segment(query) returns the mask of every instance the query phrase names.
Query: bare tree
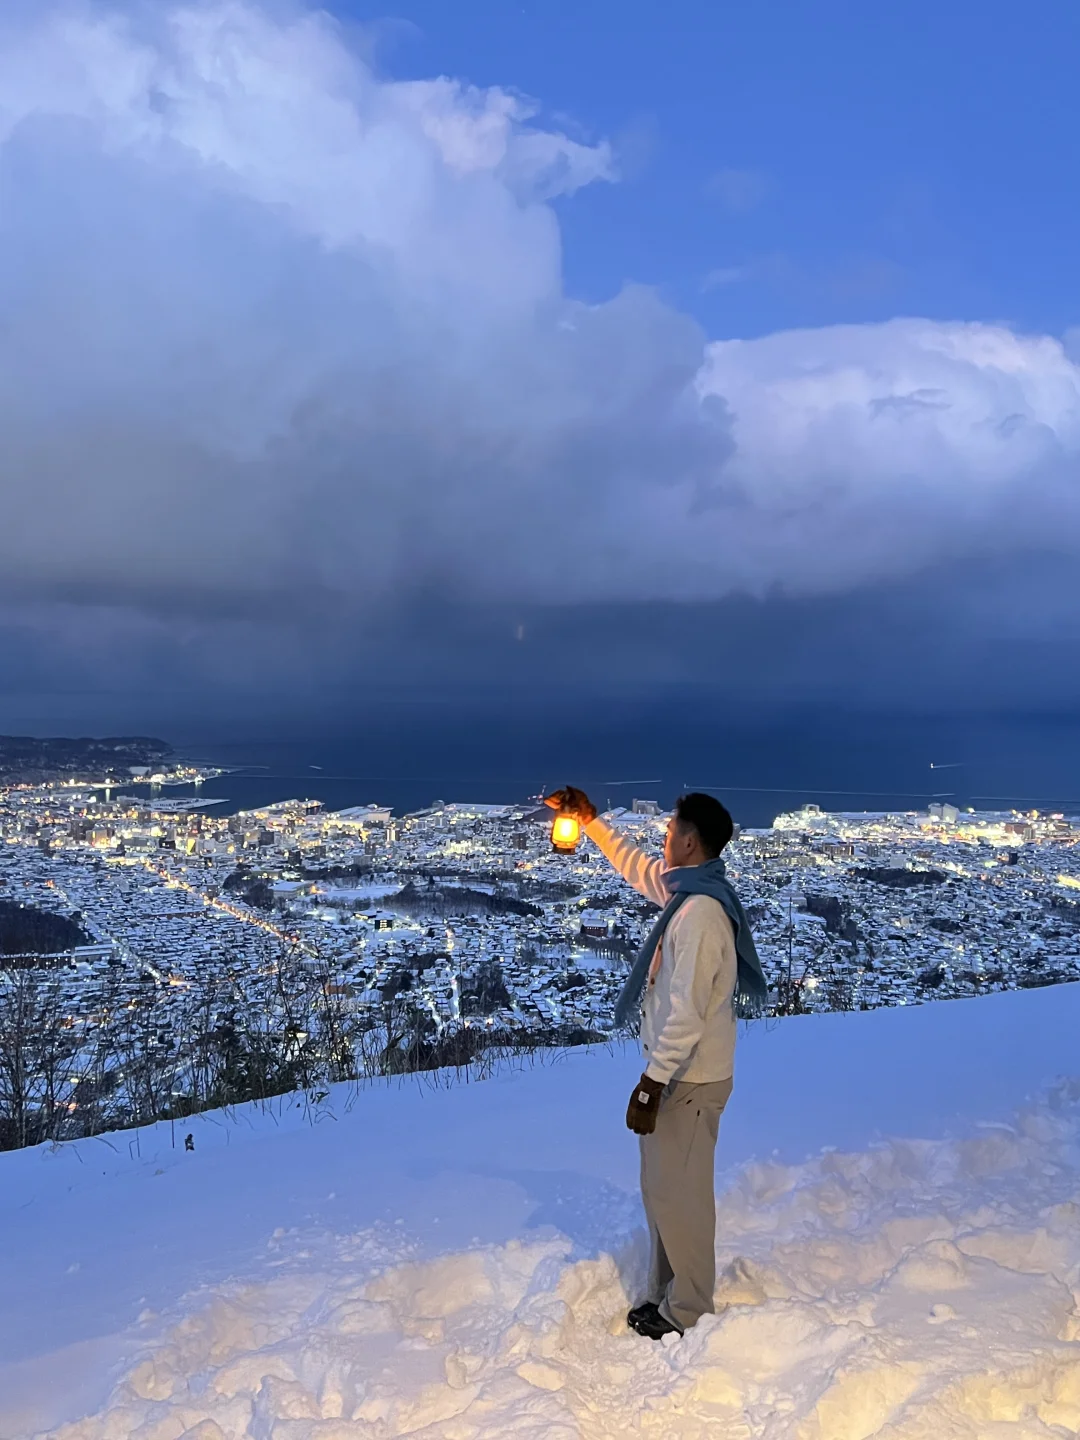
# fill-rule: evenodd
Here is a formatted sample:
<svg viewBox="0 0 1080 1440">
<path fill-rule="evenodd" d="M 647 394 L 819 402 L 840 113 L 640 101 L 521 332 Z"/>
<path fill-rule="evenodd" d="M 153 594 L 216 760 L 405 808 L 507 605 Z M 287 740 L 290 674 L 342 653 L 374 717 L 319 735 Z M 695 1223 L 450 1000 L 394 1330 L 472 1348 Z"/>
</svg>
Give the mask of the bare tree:
<svg viewBox="0 0 1080 1440">
<path fill-rule="evenodd" d="M 69 1031 L 63 1024 L 59 990 L 55 978 L 31 967 L 5 972 L 0 978 L 0 1148 L 15 1148 L 58 1137 L 70 1089 L 64 1074 L 73 1047 Z"/>
</svg>

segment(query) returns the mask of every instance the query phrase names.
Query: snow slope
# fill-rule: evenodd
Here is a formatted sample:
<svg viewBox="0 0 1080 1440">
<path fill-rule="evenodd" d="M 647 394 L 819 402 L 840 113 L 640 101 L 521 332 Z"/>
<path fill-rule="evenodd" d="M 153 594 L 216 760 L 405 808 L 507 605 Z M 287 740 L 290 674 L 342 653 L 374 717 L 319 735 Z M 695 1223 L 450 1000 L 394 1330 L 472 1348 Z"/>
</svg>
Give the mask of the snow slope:
<svg viewBox="0 0 1080 1440">
<path fill-rule="evenodd" d="M 718 1246 L 720 1311 L 682 1339 L 657 1346 L 627 1332 L 622 1317 L 644 1271 L 634 1141 L 621 1125 L 626 1093 L 639 1069 L 631 1052 L 580 1052 L 481 1084 L 434 1087 L 410 1080 L 261 1111 L 253 1107 L 91 1142 L 0 1155 L 0 1438 L 46 1433 L 68 1440 L 331 1440 L 651 1437 L 786 1440 L 1015 1440 L 1075 1435 L 1080 1422 L 1080 1078 L 1080 1007 L 1080 985 L 863 1014 L 812 1017 L 753 1027 L 741 1036 L 736 1092 L 721 1128 Z"/>
</svg>

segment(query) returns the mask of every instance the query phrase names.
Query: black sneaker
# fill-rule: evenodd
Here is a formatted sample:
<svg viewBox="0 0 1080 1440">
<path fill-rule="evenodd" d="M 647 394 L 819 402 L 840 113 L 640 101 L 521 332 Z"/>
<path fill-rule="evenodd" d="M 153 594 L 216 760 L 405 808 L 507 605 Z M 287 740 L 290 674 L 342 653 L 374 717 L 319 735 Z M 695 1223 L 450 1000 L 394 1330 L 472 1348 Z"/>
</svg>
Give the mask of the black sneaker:
<svg viewBox="0 0 1080 1440">
<path fill-rule="evenodd" d="M 654 1323 L 660 1317 L 658 1306 L 653 1302 L 645 1302 L 629 1310 L 626 1318 L 628 1327 L 637 1331 L 642 1320 Z"/>
<path fill-rule="evenodd" d="M 654 1304 L 644 1308 L 647 1312 L 641 1316 L 633 1327 L 637 1333 L 647 1338 L 658 1341 L 668 1334 L 675 1334 L 681 1337 L 684 1332 L 681 1328 L 667 1320 Z"/>
</svg>

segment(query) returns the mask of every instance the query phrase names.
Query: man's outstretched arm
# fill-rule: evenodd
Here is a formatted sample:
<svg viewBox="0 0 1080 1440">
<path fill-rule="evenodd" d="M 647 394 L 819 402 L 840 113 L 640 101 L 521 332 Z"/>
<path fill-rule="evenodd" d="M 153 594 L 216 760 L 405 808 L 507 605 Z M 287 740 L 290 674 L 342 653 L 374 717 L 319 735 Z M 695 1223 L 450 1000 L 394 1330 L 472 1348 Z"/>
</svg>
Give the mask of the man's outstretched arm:
<svg viewBox="0 0 1080 1440">
<path fill-rule="evenodd" d="M 599 818 L 595 807 L 584 792 L 573 787 L 568 787 L 547 798 L 548 805 L 578 818 L 590 839 L 594 841 L 611 864 L 639 893 L 660 906 L 665 906 L 670 897 L 661 877 L 664 869 L 663 863 L 626 839 L 615 829 Z"/>
<path fill-rule="evenodd" d="M 670 896 L 661 878 L 664 870 L 663 862 L 648 855 L 645 851 L 622 836 L 616 829 L 598 817 L 587 824 L 584 831 L 597 845 L 608 860 L 630 885 L 646 898 L 661 906 L 667 905 Z"/>
</svg>

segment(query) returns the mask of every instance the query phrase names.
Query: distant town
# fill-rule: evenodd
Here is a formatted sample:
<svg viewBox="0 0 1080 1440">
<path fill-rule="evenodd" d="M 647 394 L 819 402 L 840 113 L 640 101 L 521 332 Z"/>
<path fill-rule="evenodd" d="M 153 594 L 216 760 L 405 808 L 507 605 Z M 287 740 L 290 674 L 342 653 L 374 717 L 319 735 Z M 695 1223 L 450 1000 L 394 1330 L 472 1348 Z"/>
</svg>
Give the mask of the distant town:
<svg viewBox="0 0 1080 1440">
<path fill-rule="evenodd" d="M 169 785 L 205 777 L 194 767 L 131 765 L 124 785 L 70 777 L 0 788 L 0 968 L 51 970 L 73 1023 L 84 1023 L 99 1010 L 104 988 L 134 1003 L 151 986 L 178 997 L 196 978 L 264 971 L 282 947 L 319 960 L 342 1002 L 361 1015 L 394 997 L 436 1028 L 460 1022 L 599 1038 L 608 1032 L 621 978 L 656 912 L 617 877 L 587 839 L 570 856 L 552 852 L 549 813 L 535 799 L 521 804 L 438 804 L 401 817 L 376 804 L 329 812 L 318 802 L 294 799 L 225 818 L 201 809 L 198 800 L 169 800 Z M 1080 979 L 1080 828 L 1062 815 L 964 812 L 940 803 L 921 813 L 829 814 L 812 805 L 736 837 L 728 852 L 729 871 L 747 906 L 780 1014 L 897 1005 Z M 661 853 L 665 818 L 653 801 L 636 801 L 605 816 L 651 852 Z"/>
</svg>

